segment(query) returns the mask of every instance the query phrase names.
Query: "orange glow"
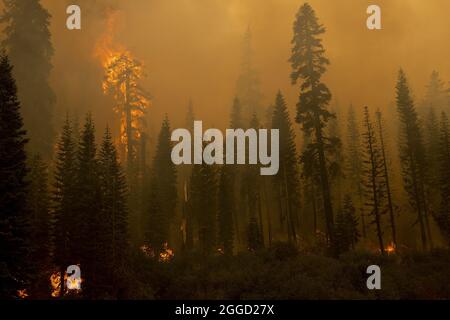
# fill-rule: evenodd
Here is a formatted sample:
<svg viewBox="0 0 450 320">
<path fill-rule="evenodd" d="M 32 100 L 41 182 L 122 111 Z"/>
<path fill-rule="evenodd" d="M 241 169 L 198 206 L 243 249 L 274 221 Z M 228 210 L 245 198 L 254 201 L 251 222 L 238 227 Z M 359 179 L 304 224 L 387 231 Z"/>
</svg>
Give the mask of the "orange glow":
<svg viewBox="0 0 450 320">
<path fill-rule="evenodd" d="M 394 254 L 396 252 L 396 248 L 394 244 L 394 243 L 391 242 L 385 249 L 385 252 L 388 254 Z"/>
<path fill-rule="evenodd" d="M 50 277 L 50 282 L 52 289 L 51 297 L 59 297 L 60 295 L 60 287 L 61 283 L 60 274 L 59 272 L 54 272 Z"/>
<path fill-rule="evenodd" d="M 128 150 L 128 140 L 131 139 L 131 145 L 133 149 L 138 149 L 137 142 L 141 137 L 146 128 L 146 124 L 145 117 L 147 108 L 150 106 L 148 95 L 139 85 L 140 80 L 144 77 L 143 66 L 139 61 L 134 58 L 130 51 L 126 50 L 124 46 L 116 41 L 115 35 L 120 23 L 121 16 L 121 12 L 116 10 L 110 10 L 108 16 L 104 33 L 97 42 L 94 52 L 94 56 L 99 59 L 105 71 L 105 77 L 102 86 L 104 93 L 112 96 L 116 104 L 113 109 L 120 116 L 120 143 L 124 145 L 127 154 L 137 155 L 136 150 Z"/>
<path fill-rule="evenodd" d="M 152 247 L 148 245 L 144 245 L 140 247 L 141 251 L 148 257 L 150 258 L 154 258 L 155 256 L 155 255 L 154 251 Z"/>
<path fill-rule="evenodd" d="M 168 247 L 168 243 L 166 241 L 163 246 L 163 250 L 160 254 L 159 259 L 160 262 L 168 262 L 173 258 L 174 254 L 174 250 Z"/>
<path fill-rule="evenodd" d="M 111 60 L 120 52 L 125 51 L 122 45 L 116 43 L 114 39 L 115 37 L 116 31 L 118 28 L 120 18 L 120 11 L 116 10 L 110 9 L 107 14 L 107 18 L 105 30 L 103 34 L 97 42 L 94 51 L 94 56 L 100 60 L 103 67 L 105 67 L 110 64 Z"/>
<path fill-rule="evenodd" d="M 160 252 L 158 260 L 160 262 L 170 262 L 174 256 L 174 250 L 170 248 L 169 247 L 167 242 L 166 241 L 163 245 L 162 251 Z M 149 245 L 144 245 L 140 247 L 141 251 L 148 257 L 152 259 L 154 259 L 156 256 L 154 249 Z"/>
<path fill-rule="evenodd" d="M 57 271 L 52 273 L 49 280 L 51 285 L 52 291 L 51 296 L 56 298 L 60 297 L 61 289 L 61 278 L 60 273 L 61 272 Z M 70 291 L 73 292 L 77 293 L 81 292 L 81 284 L 83 281 L 83 279 L 68 279 L 67 273 L 65 273 L 64 278 L 64 280 L 66 284 L 64 292 L 64 295 L 68 294 Z"/>
<path fill-rule="evenodd" d="M 21 289 L 23 290 L 18 290 L 17 292 L 17 296 L 21 299 L 25 299 L 30 295 L 27 293 L 27 289 Z"/>
</svg>

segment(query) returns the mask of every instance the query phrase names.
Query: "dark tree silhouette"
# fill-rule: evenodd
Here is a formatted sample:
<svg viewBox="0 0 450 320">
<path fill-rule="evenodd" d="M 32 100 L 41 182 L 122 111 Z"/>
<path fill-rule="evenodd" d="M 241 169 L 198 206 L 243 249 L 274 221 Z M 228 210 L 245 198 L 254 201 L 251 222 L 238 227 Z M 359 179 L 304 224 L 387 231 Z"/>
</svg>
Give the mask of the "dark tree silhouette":
<svg viewBox="0 0 450 320">
<path fill-rule="evenodd" d="M 336 238 L 336 246 L 337 254 L 340 254 L 354 248 L 360 237 L 358 230 L 358 220 L 356 216 L 356 210 L 353 204 L 351 197 L 347 194 L 344 198 L 342 210 L 337 213 L 336 218 L 335 226 Z"/>
<path fill-rule="evenodd" d="M 104 250 L 102 256 L 105 255 L 105 262 L 103 273 L 105 283 L 111 283 L 111 280 L 121 277 L 125 274 L 127 267 L 129 248 L 128 225 L 128 213 L 126 201 L 126 197 L 127 189 L 125 176 L 117 158 L 117 152 L 112 140 L 108 127 L 105 132 L 99 155 L 99 181 L 102 201 L 101 218 L 102 223 L 106 226 L 106 231 L 101 240 L 104 245 Z"/>
<path fill-rule="evenodd" d="M 174 221 L 175 215 L 175 211 L 177 200 L 177 173 L 176 168 L 171 159 L 171 151 L 172 145 L 170 124 L 167 115 L 162 124 L 157 143 L 156 152 L 153 163 L 152 174 L 152 191 L 158 202 L 150 205 L 155 211 L 149 213 L 155 215 L 151 219 L 151 223 L 149 232 L 154 234 L 153 236 L 156 242 L 151 243 L 156 251 L 163 249 L 163 245 L 169 241 L 170 227 Z M 159 235 L 158 238 L 154 236 Z"/>
<path fill-rule="evenodd" d="M 330 111 L 337 116 L 331 119 L 330 119 L 328 127 L 327 134 L 333 146 L 328 156 L 329 160 L 329 172 L 331 185 L 332 197 L 335 207 L 337 211 L 342 211 L 342 205 L 344 201 L 343 197 L 344 195 L 343 191 L 344 187 L 345 175 L 344 169 L 345 163 L 345 155 L 342 150 L 341 137 L 341 130 L 340 123 L 338 120 L 338 108 L 330 110 Z"/>
<path fill-rule="evenodd" d="M 239 246 L 241 242 L 241 232 L 243 228 L 240 226 L 245 225 L 246 221 L 243 219 L 245 211 L 244 209 L 246 205 L 244 197 L 242 192 L 235 192 L 242 189 L 242 168 L 238 165 L 233 165 L 230 174 L 230 178 L 233 182 L 233 197 L 235 204 L 235 209 L 233 212 L 233 219 L 235 234 L 235 240 Z M 243 113 L 241 104 L 238 98 L 235 98 L 231 109 L 230 118 L 230 128 L 237 129 L 244 129 L 244 121 L 242 113 Z M 237 146 L 235 145 L 234 155 L 236 154 Z"/>
<path fill-rule="evenodd" d="M 350 186 L 357 191 L 361 221 L 362 238 L 366 238 L 366 226 L 363 205 L 363 197 L 362 174 L 362 169 L 361 140 L 359 126 L 353 105 L 350 105 L 348 110 L 347 125 L 347 169 L 348 173 L 347 176 L 350 182 Z"/>
<path fill-rule="evenodd" d="M 76 214 L 76 204 L 78 200 L 76 192 L 76 176 L 77 172 L 76 153 L 76 146 L 73 138 L 73 134 L 68 117 L 67 117 L 60 137 L 57 146 L 54 174 L 54 182 L 52 196 L 52 216 L 51 221 L 53 256 L 54 262 L 60 273 L 60 279 L 63 279 L 67 266 L 80 262 L 78 261 L 73 261 L 74 256 L 72 254 L 75 250 L 76 245 L 74 232 L 76 231 L 73 226 L 78 225 L 79 220 Z M 60 296 L 62 297 L 65 291 L 63 280 L 60 290 Z"/>
<path fill-rule="evenodd" d="M 363 170 L 363 184 L 365 188 L 365 204 L 368 209 L 368 216 L 372 217 L 372 224 L 374 224 L 376 228 L 376 233 L 379 245 L 380 251 L 383 255 L 385 252 L 383 237 L 382 224 L 381 217 L 383 213 L 383 207 L 382 203 L 385 197 L 384 184 L 382 177 L 384 170 L 382 158 L 382 153 L 378 142 L 376 138 L 376 133 L 370 118 L 368 107 L 364 107 L 364 124 L 365 130 L 363 134 L 364 153 Z"/>
<path fill-rule="evenodd" d="M 245 203 L 245 208 L 247 215 L 247 231 L 248 249 L 253 250 L 258 249 L 264 245 L 263 232 L 263 222 L 261 204 L 261 197 L 262 193 L 261 186 L 261 178 L 259 173 L 260 167 L 259 165 L 251 165 L 249 164 L 241 167 L 241 187 L 242 193 Z M 259 121 L 255 112 L 250 122 L 250 128 L 257 130 L 260 128 Z"/>
<path fill-rule="evenodd" d="M 440 147 L 439 155 L 440 171 L 440 208 L 439 212 L 435 214 L 435 219 L 441 232 L 450 245 L 450 129 L 447 115 L 443 112 L 441 116 L 440 131 L 440 137 L 439 141 Z"/>
<path fill-rule="evenodd" d="M 401 130 L 400 156 L 402 167 L 402 172 L 405 189 L 409 196 L 411 205 L 417 211 L 417 222 L 419 223 L 422 245 L 425 250 L 430 243 L 431 237 L 427 221 L 427 203 L 425 187 L 426 179 L 426 168 L 422 132 L 412 98 L 405 74 L 401 69 L 398 75 L 398 79 L 396 89 L 396 98 L 397 108 L 400 120 Z"/>
<path fill-rule="evenodd" d="M 397 228 L 395 214 L 396 216 L 391 186 L 390 175 L 390 170 L 388 162 L 387 149 L 385 142 L 385 136 L 384 127 L 382 114 L 379 110 L 376 112 L 378 135 L 380 146 L 382 161 L 383 171 L 382 176 L 384 183 L 387 201 L 387 209 L 389 213 L 390 224 L 391 228 L 392 241 L 396 249 L 397 247 Z"/>
<path fill-rule="evenodd" d="M 224 165 L 220 170 L 220 175 L 218 197 L 218 211 L 219 215 L 218 219 L 219 237 L 219 244 L 223 249 L 225 255 L 233 255 L 234 235 L 233 217 L 234 207 L 234 202 L 233 181 L 231 171 L 232 169 L 228 166 Z"/>
<path fill-rule="evenodd" d="M 51 258 L 50 235 L 50 198 L 48 186 L 48 170 L 47 166 L 43 161 L 40 155 L 34 155 L 29 164 L 29 171 L 28 180 L 30 184 L 27 203 L 30 213 L 30 248 L 31 252 L 30 261 L 33 261 L 33 265 L 36 273 L 32 283 L 30 295 L 34 296 L 39 295 L 39 288 L 46 284 L 49 276 Z"/>
<path fill-rule="evenodd" d="M 298 167 L 298 157 L 295 142 L 295 135 L 284 98 L 280 91 L 275 98 L 275 105 L 272 117 L 272 129 L 279 129 L 279 152 L 280 156 L 279 167 L 279 173 L 273 177 L 274 189 L 280 202 L 282 201 L 279 206 L 279 213 L 282 220 L 286 220 L 289 240 L 296 240 L 298 232 L 299 220 L 300 197 L 299 190 L 300 185 Z"/>
<path fill-rule="evenodd" d="M 23 123 L 20 111 L 20 104 L 17 98 L 17 89 L 12 74 L 12 69 L 7 55 L 0 55 L 0 182 L 0 299 L 9 299 L 15 297 L 19 290 L 26 289 L 29 284 L 29 227 L 29 213 L 27 209 L 27 200 L 28 184 L 26 180 L 27 172 L 25 147 L 27 142 L 26 132 L 23 128 Z"/>
<path fill-rule="evenodd" d="M 310 5 L 306 3 L 302 6 L 297 14 L 294 26 L 293 48 L 290 60 L 293 70 L 291 75 L 292 83 L 294 84 L 301 80 L 299 103 L 297 105 L 297 114 L 296 121 L 301 125 L 305 133 L 313 139 L 308 145 L 306 152 L 313 153 L 317 155 L 318 160 L 321 190 L 326 223 L 327 234 L 332 244 L 333 242 L 333 206 L 332 208 L 329 174 L 327 168 L 327 161 L 326 150 L 332 147 L 332 143 L 325 135 L 324 129 L 329 121 L 335 116 L 326 109 L 331 99 L 331 94 L 328 88 L 320 79 L 324 73 L 329 62 L 325 55 L 325 51 L 319 36 L 325 32 L 325 28 L 319 23 L 314 11 Z"/>
<path fill-rule="evenodd" d="M 86 297 L 95 297 L 97 292 L 101 292 L 103 283 L 98 275 L 102 272 L 105 263 L 103 254 L 105 249 L 103 240 L 107 231 L 106 224 L 102 221 L 101 208 L 102 201 L 99 177 L 99 166 L 97 154 L 97 148 L 95 140 L 95 129 L 91 114 L 88 114 L 82 131 L 77 153 L 76 186 L 76 193 L 77 201 L 75 213 L 76 217 L 73 221 L 72 227 L 74 230 L 72 240 L 74 243 L 74 249 L 71 253 L 71 258 L 79 260 L 70 264 L 75 264 L 80 263 L 85 281 L 83 287 L 83 291 Z"/>
<path fill-rule="evenodd" d="M 217 185 L 215 168 L 206 164 L 193 166 L 191 181 L 191 189 L 192 208 L 194 213 L 194 217 L 197 227 L 199 247 L 203 255 L 211 255 L 216 244 L 216 235 L 218 215 L 217 212 Z"/>
</svg>

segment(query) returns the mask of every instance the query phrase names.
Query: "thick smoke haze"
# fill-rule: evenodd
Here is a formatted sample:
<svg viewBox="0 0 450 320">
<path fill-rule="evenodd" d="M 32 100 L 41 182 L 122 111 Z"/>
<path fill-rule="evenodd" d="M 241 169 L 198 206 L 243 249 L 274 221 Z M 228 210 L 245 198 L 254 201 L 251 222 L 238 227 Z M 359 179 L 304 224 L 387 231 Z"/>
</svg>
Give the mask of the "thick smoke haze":
<svg viewBox="0 0 450 320">
<path fill-rule="evenodd" d="M 143 84 L 152 94 L 152 106 L 149 113 L 154 132 L 158 127 L 163 114 L 167 113 L 175 126 L 184 125 L 185 113 L 189 99 L 193 100 L 197 117 L 211 126 L 226 127 L 240 67 L 242 37 L 247 28 L 251 28 L 253 39 L 254 63 L 259 72 L 265 106 L 270 105 L 279 89 L 283 91 L 292 110 L 297 100 L 298 89 L 290 84 L 290 67 L 288 60 L 290 54 L 293 22 L 297 11 L 303 1 L 291 0 L 195 0 L 69 1 L 82 7 L 82 31 L 68 31 L 65 27 L 67 1 L 45 0 L 44 4 L 52 15 L 52 30 L 55 53 L 52 80 L 57 95 L 59 115 L 64 115 L 67 110 L 81 115 L 91 109 L 100 121 L 114 121 L 111 103 L 102 93 L 101 83 L 103 74 L 101 63 L 94 55 L 95 46 L 106 30 L 108 12 L 117 11 L 120 17 L 116 23 L 114 40 L 129 50 L 145 64 L 147 76 Z M 310 2 L 327 31 L 324 36 L 324 44 L 331 64 L 325 78 L 338 104 L 347 107 L 351 102 L 359 108 L 366 104 L 373 108 L 387 108 L 393 100 L 396 74 L 400 66 L 404 68 L 409 77 L 417 103 L 421 98 L 433 68 L 438 70 L 446 82 L 450 76 L 450 53 L 448 19 L 450 2 L 446 0 L 423 1 L 419 0 L 398 1 L 384 0 L 371 1 L 359 0 L 311 0 Z M 371 4 L 378 4 L 382 10 L 382 31 L 369 31 L 366 27 L 366 7 Z"/>
</svg>

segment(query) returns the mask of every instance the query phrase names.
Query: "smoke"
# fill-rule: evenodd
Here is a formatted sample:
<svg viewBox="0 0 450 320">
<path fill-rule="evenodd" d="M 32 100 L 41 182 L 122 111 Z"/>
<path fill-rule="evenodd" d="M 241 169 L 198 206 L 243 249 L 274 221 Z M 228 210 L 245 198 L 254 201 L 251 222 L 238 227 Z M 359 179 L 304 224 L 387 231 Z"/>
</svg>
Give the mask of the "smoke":
<svg viewBox="0 0 450 320">
<path fill-rule="evenodd" d="M 121 17 L 114 39 L 145 64 L 147 76 L 143 83 L 154 99 L 148 117 L 156 132 L 163 114 L 167 113 L 175 126 L 183 126 L 188 99 L 193 99 L 196 117 L 211 126 L 222 127 L 226 126 L 239 72 L 242 36 L 249 25 L 252 31 L 255 63 L 261 77 L 265 105 L 270 105 L 278 89 L 283 90 L 293 113 L 298 96 L 298 89 L 289 83 L 290 66 L 288 62 L 291 47 L 292 27 L 296 12 L 303 2 L 291 0 L 171 0 L 96 1 L 88 0 L 69 1 L 82 7 L 82 31 L 69 31 L 65 29 L 65 8 L 69 2 L 54 0 L 42 0 L 53 16 L 52 25 L 53 42 L 56 50 L 52 80 L 58 99 L 58 111 L 61 117 L 68 110 L 81 116 L 89 109 L 93 112 L 99 127 L 116 122 L 109 98 L 102 94 L 103 69 L 94 55 L 95 47 L 105 30 L 108 14 L 112 9 L 120 12 Z M 331 64 L 325 79 L 337 101 L 345 107 L 352 102 L 357 109 L 367 104 L 372 108 L 387 109 L 393 100 L 396 74 L 400 66 L 407 72 L 416 98 L 421 98 L 432 70 L 438 70 L 444 80 L 450 79 L 450 46 L 448 42 L 450 31 L 447 15 L 450 10 L 450 2 L 446 0 L 423 1 L 419 0 L 397 1 L 311 0 L 310 2 L 327 31 L 323 41 Z M 382 9 L 382 31 L 368 31 L 365 26 L 367 5 L 377 3 Z"/>
</svg>

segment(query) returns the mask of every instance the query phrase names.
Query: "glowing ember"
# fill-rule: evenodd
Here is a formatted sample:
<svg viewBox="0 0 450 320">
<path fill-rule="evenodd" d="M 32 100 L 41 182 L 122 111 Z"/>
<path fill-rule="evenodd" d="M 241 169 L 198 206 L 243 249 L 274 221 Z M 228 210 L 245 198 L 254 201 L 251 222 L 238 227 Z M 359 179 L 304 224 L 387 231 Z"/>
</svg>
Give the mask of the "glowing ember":
<svg viewBox="0 0 450 320">
<path fill-rule="evenodd" d="M 174 254 L 173 250 L 172 249 L 168 247 L 168 243 L 166 241 L 163 246 L 163 250 L 160 254 L 159 259 L 160 262 L 168 262 L 173 258 Z"/>
<path fill-rule="evenodd" d="M 59 297 L 60 295 L 60 286 L 61 284 L 60 273 L 56 272 L 50 276 L 50 282 L 52 289 L 51 297 Z"/>
<path fill-rule="evenodd" d="M 17 296 L 21 299 L 25 299 L 30 295 L 27 293 L 27 289 L 21 289 L 23 290 L 18 290 L 17 292 Z"/>
<path fill-rule="evenodd" d="M 173 258 L 174 254 L 174 253 L 173 249 L 169 248 L 168 244 L 166 241 L 163 245 L 162 251 L 160 252 L 158 260 L 160 262 L 168 262 Z M 144 245 L 140 247 L 141 251 L 148 257 L 152 259 L 156 258 L 156 255 L 154 249 L 149 245 Z"/>
<path fill-rule="evenodd" d="M 394 244 L 394 243 L 391 242 L 385 249 L 385 252 L 388 254 L 394 254 L 396 252 L 396 248 Z"/>
</svg>

